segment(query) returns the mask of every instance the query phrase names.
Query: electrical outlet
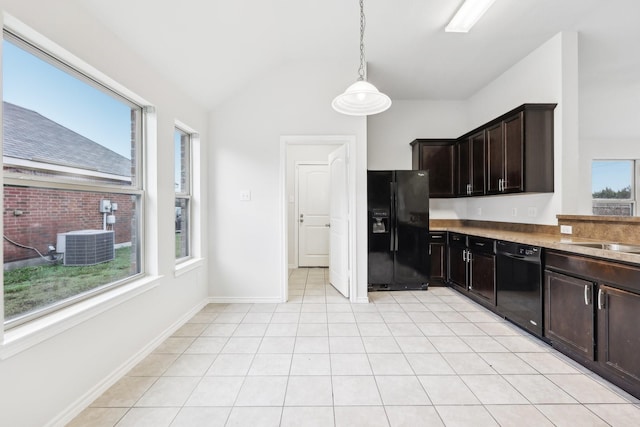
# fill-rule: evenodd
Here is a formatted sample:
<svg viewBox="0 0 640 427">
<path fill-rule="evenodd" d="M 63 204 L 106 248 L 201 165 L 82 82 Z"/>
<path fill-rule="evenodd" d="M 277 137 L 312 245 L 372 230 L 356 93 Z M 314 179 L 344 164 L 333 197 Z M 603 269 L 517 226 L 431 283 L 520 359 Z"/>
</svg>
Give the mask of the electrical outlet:
<svg viewBox="0 0 640 427">
<path fill-rule="evenodd" d="M 481 216 L 482 214 L 482 208 L 480 207 L 479 206 L 476 210 L 476 212 L 477 216 Z"/>
<path fill-rule="evenodd" d="M 240 201 L 250 201 L 251 199 L 251 194 L 250 190 L 243 190 L 241 191 L 240 192 Z"/>
<path fill-rule="evenodd" d="M 512 215 L 513 217 L 517 217 L 517 208 L 513 207 L 515 208 L 512 208 Z"/>
<path fill-rule="evenodd" d="M 561 225 L 560 228 L 560 233 L 563 234 L 572 234 L 572 226 L 568 225 Z"/>
<path fill-rule="evenodd" d="M 535 207 L 529 207 L 528 210 L 528 216 L 531 217 L 536 217 L 537 215 L 537 208 Z"/>
</svg>

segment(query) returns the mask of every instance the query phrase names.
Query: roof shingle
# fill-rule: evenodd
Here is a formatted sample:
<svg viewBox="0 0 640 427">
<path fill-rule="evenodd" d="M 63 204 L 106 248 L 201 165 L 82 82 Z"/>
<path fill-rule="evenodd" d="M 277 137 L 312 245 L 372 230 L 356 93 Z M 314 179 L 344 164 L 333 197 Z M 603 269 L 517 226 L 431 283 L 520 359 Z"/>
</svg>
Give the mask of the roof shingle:
<svg viewBox="0 0 640 427">
<path fill-rule="evenodd" d="M 127 177 L 131 177 L 131 160 L 31 110 L 3 101 L 3 123 L 4 139 L 3 156 L 55 164 L 96 171 Z"/>
</svg>

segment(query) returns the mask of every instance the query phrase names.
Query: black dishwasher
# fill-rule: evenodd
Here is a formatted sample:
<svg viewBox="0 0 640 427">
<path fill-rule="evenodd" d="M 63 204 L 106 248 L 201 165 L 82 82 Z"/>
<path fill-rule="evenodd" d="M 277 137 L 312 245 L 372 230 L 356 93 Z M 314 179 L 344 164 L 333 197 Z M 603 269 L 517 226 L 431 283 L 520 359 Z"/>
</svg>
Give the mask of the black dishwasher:
<svg viewBox="0 0 640 427">
<path fill-rule="evenodd" d="M 497 255 L 496 264 L 496 273 L 497 277 L 496 290 L 497 311 L 506 318 L 539 337 L 543 336 L 543 324 L 542 265 L 541 261 L 542 249 L 539 247 L 503 241 L 496 241 L 496 248 Z"/>
</svg>

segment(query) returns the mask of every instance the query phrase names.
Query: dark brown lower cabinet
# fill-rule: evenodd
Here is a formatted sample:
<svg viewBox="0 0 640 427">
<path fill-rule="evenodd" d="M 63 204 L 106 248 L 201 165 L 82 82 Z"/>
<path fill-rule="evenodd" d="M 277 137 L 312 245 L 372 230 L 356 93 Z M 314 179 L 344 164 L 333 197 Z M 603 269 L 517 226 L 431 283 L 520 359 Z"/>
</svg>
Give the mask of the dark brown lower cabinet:
<svg viewBox="0 0 640 427">
<path fill-rule="evenodd" d="M 448 260 L 448 283 L 468 292 L 468 296 L 481 303 L 489 304 L 490 308 L 495 307 L 495 290 L 496 286 L 495 273 L 495 241 L 491 239 L 480 237 L 455 233 L 449 233 Z"/>
<path fill-rule="evenodd" d="M 545 274 L 545 302 L 544 311 L 545 335 L 551 342 L 554 347 L 577 354 L 588 360 L 594 360 L 594 318 L 593 295 L 594 283 L 567 275 L 547 270 Z"/>
<path fill-rule="evenodd" d="M 640 398 L 640 266 L 548 250 L 546 254 L 545 287 L 545 336 L 554 347 L 573 358 L 633 395 Z"/>
<path fill-rule="evenodd" d="M 449 246 L 448 253 L 448 279 L 449 283 L 466 291 L 467 289 L 467 280 L 466 251 L 466 247 Z"/>
<path fill-rule="evenodd" d="M 447 267 L 446 258 L 447 253 L 446 246 L 446 233 L 442 232 L 430 232 L 430 243 L 429 247 L 431 263 L 430 285 L 443 285 L 446 279 L 446 265 Z"/>
<path fill-rule="evenodd" d="M 635 395 L 640 394 L 640 333 L 639 329 L 640 307 L 640 294 L 625 291 L 601 284 L 598 291 L 597 302 L 597 333 L 598 363 L 604 369 L 621 378 L 635 383 Z"/>
<path fill-rule="evenodd" d="M 495 305 L 495 255 L 471 251 L 470 253 L 469 282 L 469 291 L 475 294 L 490 304 Z"/>
</svg>

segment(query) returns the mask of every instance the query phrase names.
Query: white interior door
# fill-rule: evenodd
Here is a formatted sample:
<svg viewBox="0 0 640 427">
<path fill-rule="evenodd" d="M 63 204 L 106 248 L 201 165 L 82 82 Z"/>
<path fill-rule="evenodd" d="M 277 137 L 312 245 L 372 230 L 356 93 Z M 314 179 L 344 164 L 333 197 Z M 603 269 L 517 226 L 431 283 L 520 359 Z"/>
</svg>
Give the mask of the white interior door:
<svg viewBox="0 0 640 427">
<path fill-rule="evenodd" d="M 328 161 L 329 165 L 330 221 L 330 251 L 329 274 L 330 283 L 341 293 L 346 297 L 349 297 L 349 287 L 348 272 L 349 268 L 348 259 L 349 242 L 348 203 L 347 145 L 346 144 L 329 154 Z"/>
<path fill-rule="evenodd" d="M 298 263 L 299 267 L 329 267 L 329 179 L 328 164 L 299 164 L 298 169 Z"/>
</svg>

